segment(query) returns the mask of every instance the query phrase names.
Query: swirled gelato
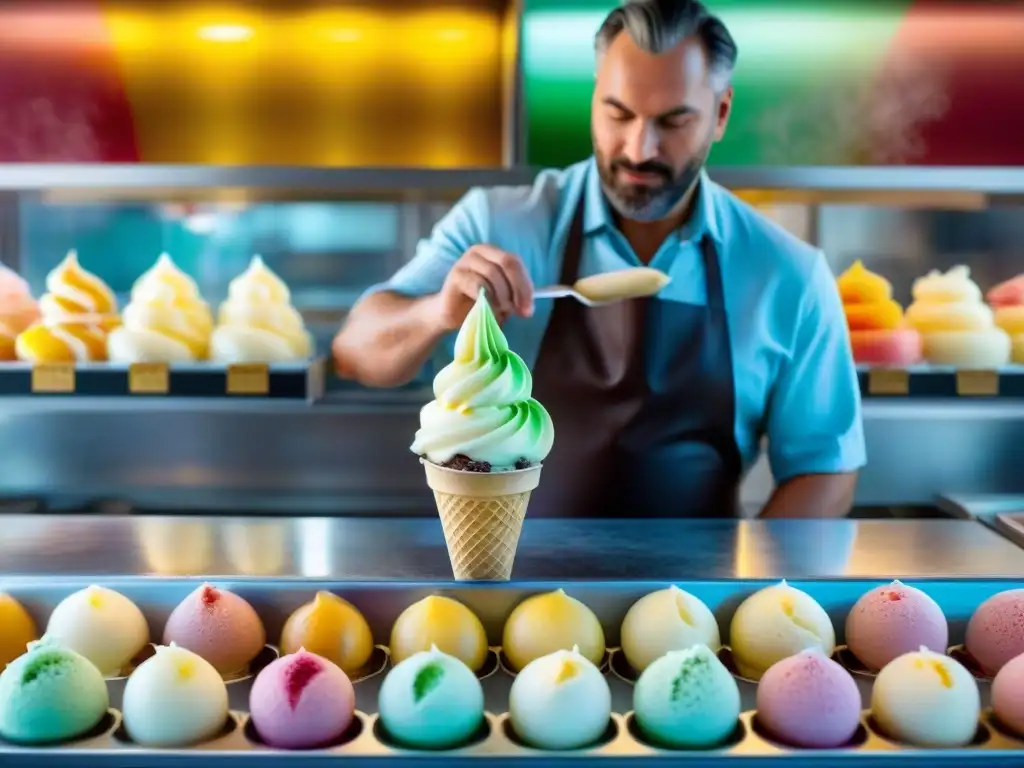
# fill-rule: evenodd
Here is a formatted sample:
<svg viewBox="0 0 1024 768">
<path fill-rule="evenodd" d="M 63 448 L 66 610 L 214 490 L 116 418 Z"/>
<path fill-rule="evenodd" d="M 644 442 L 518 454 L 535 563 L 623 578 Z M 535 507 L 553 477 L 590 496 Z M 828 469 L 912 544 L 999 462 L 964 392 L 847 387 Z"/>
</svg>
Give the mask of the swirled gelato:
<svg viewBox="0 0 1024 768">
<path fill-rule="evenodd" d="M 531 397 L 532 376 L 525 362 L 510 349 L 482 289 L 476 303 L 463 324 L 456 339 L 454 360 L 437 374 L 432 385 L 435 398 L 420 411 L 421 426 L 410 449 L 435 464 L 472 471 L 497 472 L 521 469 L 541 463 L 551 450 L 554 438 L 554 429 L 550 416 L 541 404 Z"/>
<path fill-rule="evenodd" d="M 210 340 L 210 358 L 220 363 L 275 363 L 301 360 L 309 357 L 313 349 L 313 341 L 299 312 L 292 306 L 290 292 L 286 284 L 266 266 L 260 256 L 254 256 L 247 270 L 230 282 L 227 300 L 220 306 L 217 325 Z"/>
<path fill-rule="evenodd" d="M 920 334 L 914 329 L 905 326 L 903 308 L 892 297 L 892 285 L 887 279 L 867 269 L 858 259 L 837 280 L 849 331 L 854 358 L 858 363 L 899 366 L 912 364 L 920 361 L 922 344 Z"/>
<path fill-rule="evenodd" d="M 982 300 L 981 290 L 970 278 L 970 269 L 960 264 L 945 273 L 934 270 L 914 282 L 913 291 L 914 303 L 907 309 L 906 320 L 922 334 L 925 360 L 932 363 L 970 368 L 989 368 L 1006 364 L 1010 358 L 1010 338 L 1007 333 L 995 325 L 993 312 Z"/>
<path fill-rule="evenodd" d="M 196 283 L 175 265 L 167 253 L 160 256 L 155 265 L 137 280 L 131 292 L 131 300 L 122 313 L 122 326 L 111 333 L 107 341 L 108 354 L 111 361 L 128 363 L 145 362 L 181 363 L 204 359 L 207 355 L 213 324 L 212 314 L 208 305 L 202 300 Z"/>
<path fill-rule="evenodd" d="M 986 299 L 994 307 L 996 325 L 1010 335 L 1012 344 L 1012 361 L 1019 364 L 1024 362 L 1024 275 L 1019 275 L 993 287 L 987 294 Z"/>
<path fill-rule="evenodd" d="M 107 356 L 106 342 L 108 333 L 119 324 L 116 299 L 112 290 L 100 278 L 86 270 L 80 265 L 75 251 L 70 251 L 64 260 L 49 273 L 46 282 L 47 293 L 38 301 L 42 319 L 18 335 L 15 343 L 17 358 L 28 362 L 41 363 L 103 361 Z"/>
<path fill-rule="evenodd" d="M 0 264 L 0 361 L 16 360 L 15 339 L 38 318 L 39 313 L 37 303 L 32 297 L 27 282 L 12 270 Z"/>
</svg>

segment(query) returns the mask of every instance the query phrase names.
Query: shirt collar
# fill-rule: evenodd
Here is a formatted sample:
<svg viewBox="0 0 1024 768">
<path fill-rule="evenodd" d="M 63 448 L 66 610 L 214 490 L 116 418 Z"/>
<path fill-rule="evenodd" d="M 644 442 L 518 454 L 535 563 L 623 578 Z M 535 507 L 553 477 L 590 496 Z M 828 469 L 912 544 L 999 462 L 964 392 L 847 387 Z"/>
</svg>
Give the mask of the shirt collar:
<svg viewBox="0 0 1024 768">
<path fill-rule="evenodd" d="M 702 170 L 698 184 L 696 201 L 690 218 L 679 230 L 680 239 L 684 241 L 698 241 L 703 234 L 708 234 L 716 243 L 721 244 L 714 184 L 708 178 L 706 171 Z M 596 159 L 592 157 L 587 167 L 585 185 L 583 190 L 585 205 L 583 225 L 585 234 L 589 236 L 606 228 L 615 227 L 607 202 L 604 196 L 596 163 Z"/>
</svg>

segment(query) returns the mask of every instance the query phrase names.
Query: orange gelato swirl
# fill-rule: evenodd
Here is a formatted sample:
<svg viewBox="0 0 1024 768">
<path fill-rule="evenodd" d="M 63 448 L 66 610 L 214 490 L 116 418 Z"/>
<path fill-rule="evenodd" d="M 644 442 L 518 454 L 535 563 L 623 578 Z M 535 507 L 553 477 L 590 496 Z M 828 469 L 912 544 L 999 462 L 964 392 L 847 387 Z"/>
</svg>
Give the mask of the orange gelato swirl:
<svg viewBox="0 0 1024 768">
<path fill-rule="evenodd" d="M 106 337 L 118 324 L 116 296 L 100 278 L 81 267 L 75 251 L 70 251 L 64 260 L 48 275 L 46 283 L 47 292 L 40 300 L 41 320 L 22 332 L 16 340 L 16 354 L 19 359 L 35 363 L 65 363 L 107 360 Z"/>
<path fill-rule="evenodd" d="M 993 287 L 986 295 L 986 299 L 994 309 L 994 323 L 1011 337 L 1011 359 L 1013 363 L 1020 364 L 1024 363 L 1024 275 L 1018 275 Z"/>
<path fill-rule="evenodd" d="M 15 342 L 18 335 L 37 320 L 39 314 L 37 304 L 31 295 L 27 282 L 12 270 L 0 264 L 0 361 L 11 361 L 16 360 Z"/>
<path fill-rule="evenodd" d="M 837 280 L 849 331 L 855 362 L 876 365 L 909 365 L 919 361 L 921 353 L 921 342 L 919 333 L 905 326 L 903 308 L 892 297 L 892 285 L 887 279 L 867 269 L 861 260 L 857 260 Z"/>
</svg>

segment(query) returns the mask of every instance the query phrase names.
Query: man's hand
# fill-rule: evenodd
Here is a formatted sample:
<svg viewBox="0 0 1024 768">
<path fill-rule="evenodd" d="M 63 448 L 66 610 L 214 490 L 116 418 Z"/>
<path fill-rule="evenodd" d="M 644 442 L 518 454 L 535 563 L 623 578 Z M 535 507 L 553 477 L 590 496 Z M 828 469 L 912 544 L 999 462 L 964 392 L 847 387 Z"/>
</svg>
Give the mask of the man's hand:
<svg viewBox="0 0 1024 768">
<path fill-rule="evenodd" d="M 490 303 L 499 321 L 503 321 L 513 314 L 528 317 L 533 314 L 533 285 L 520 258 L 489 245 L 480 244 L 469 248 L 453 266 L 440 291 L 434 298 L 445 330 L 452 331 L 460 327 L 476 301 L 481 287 L 485 289 Z"/>
</svg>

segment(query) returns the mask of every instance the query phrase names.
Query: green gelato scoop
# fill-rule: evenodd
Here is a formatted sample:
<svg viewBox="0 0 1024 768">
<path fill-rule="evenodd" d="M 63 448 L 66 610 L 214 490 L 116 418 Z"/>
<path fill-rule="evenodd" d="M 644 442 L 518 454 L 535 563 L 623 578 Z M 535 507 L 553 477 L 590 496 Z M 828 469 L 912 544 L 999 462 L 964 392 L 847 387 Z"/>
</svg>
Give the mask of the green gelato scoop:
<svg viewBox="0 0 1024 768">
<path fill-rule="evenodd" d="M 10 663 L 0 676 L 0 737 L 17 743 L 40 744 L 71 740 L 86 734 L 100 722 L 108 710 L 109 700 L 106 684 L 99 670 L 83 656 L 45 640 L 32 645 L 27 652 Z"/>
</svg>

